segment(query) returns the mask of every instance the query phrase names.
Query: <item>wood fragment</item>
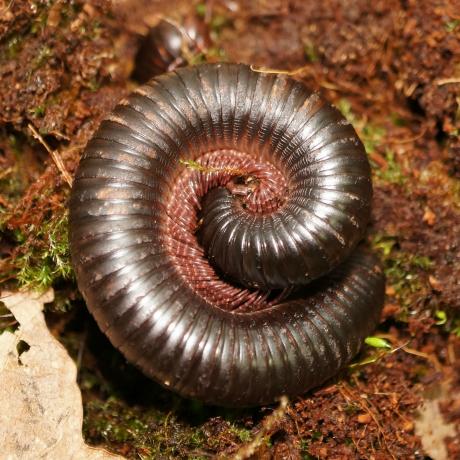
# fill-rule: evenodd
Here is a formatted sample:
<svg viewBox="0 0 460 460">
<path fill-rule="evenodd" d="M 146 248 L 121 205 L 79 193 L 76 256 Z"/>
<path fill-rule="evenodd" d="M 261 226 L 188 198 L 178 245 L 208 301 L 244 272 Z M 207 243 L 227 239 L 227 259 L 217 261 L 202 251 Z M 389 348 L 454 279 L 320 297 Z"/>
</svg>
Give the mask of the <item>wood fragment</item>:
<svg viewBox="0 0 460 460">
<path fill-rule="evenodd" d="M 52 158 L 56 166 L 69 186 L 72 187 L 72 178 L 65 166 L 58 152 L 50 147 L 39 133 L 32 124 L 28 124 L 28 128 L 34 138 L 45 148 Z"/>
</svg>

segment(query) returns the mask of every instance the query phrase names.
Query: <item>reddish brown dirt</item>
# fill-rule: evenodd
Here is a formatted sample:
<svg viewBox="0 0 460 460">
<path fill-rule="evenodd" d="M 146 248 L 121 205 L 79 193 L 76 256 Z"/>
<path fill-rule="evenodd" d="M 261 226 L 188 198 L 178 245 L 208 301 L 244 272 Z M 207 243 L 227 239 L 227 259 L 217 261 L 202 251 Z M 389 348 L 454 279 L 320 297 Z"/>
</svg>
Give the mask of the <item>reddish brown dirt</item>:
<svg viewBox="0 0 460 460">
<path fill-rule="evenodd" d="M 186 402 L 148 382 L 122 361 L 95 329 L 81 302 L 74 301 L 71 313 L 49 312 L 50 326 L 78 361 L 85 408 L 85 433 L 88 441 L 133 458 L 229 458 L 261 433 L 261 441 L 255 444 L 252 458 L 329 459 L 430 459 L 415 431 L 416 411 L 428 391 L 441 382 L 448 382 L 451 398 L 440 405 L 446 423 L 453 423 L 460 437 L 460 262 L 460 159 L 460 2 L 453 0 L 388 0 L 258 1 L 158 2 L 123 0 L 113 6 L 107 1 L 73 2 L 12 0 L 0 4 L 0 279 L 15 284 L 18 277 L 18 260 L 45 243 L 33 231 L 65 208 L 69 190 L 63 171 L 52 160 L 44 145 L 58 153 L 68 174 L 73 174 L 84 146 L 104 115 L 137 84 L 131 77 L 143 35 L 162 16 L 181 23 L 192 16 L 211 38 L 207 50 L 192 49 L 183 59 L 190 62 L 225 60 L 243 62 L 268 69 L 288 70 L 315 90 L 319 90 L 351 119 L 365 143 L 373 168 L 375 193 L 373 219 L 368 239 L 381 253 L 388 279 L 386 305 L 379 330 L 397 350 L 372 363 L 346 371 L 322 388 L 292 402 L 273 423 L 266 419 L 272 408 L 230 412 Z M 53 285 L 62 301 L 77 298 L 75 283 L 58 279 Z M 460 443 L 454 435 L 445 444 L 450 459 L 460 459 Z M 379 352 L 367 346 L 356 362 Z M 41 135 L 41 141 L 32 135 L 30 125 Z M 127 375 L 121 379 L 119 365 Z"/>
</svg>

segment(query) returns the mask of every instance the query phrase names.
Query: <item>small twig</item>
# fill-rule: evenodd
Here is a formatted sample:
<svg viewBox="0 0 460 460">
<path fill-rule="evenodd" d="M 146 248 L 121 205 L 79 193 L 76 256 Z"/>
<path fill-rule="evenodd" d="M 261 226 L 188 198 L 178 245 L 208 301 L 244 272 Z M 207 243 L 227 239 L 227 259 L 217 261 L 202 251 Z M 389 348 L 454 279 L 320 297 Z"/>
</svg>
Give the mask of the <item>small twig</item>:
<svg viewBox="0 0 460 460">
<path fill-rule="evenodd" d="M 278 69 L 262 67 L 256 67 L 252 64 L 250 67 L 252 71 L 260 73 L 273 74 L 278 74 L 290 76 L 302 76 L 307 73 L 312 74 L 311 70 L 311 64 L 308 64 L 293 70 Z M 336 91 L 347 91 L 351 93 L 359 94 L 360 90 L 353 85 L 349 83 L 343 82 L 340 83 L 341 86 L 329 81 L 325 80 L 319 80 L 313 71 L 313 76 L 320 86 L 324 88 L 329 89 Z"/>
<path fill-rule="evenodd" d="M 0 13 L 4 13 L 10 9 L 11 9 L 12 6 L 15 0 L 10 0 L 9 4 L 0 9 Z"/>
<path fill-rule="evenodd" d="M 179 163 L 185 166 L 190 169 L 201 172 L 206 173 L 221 173 L 235 175 L 239 176 L 243 176 L 247 173 L 241 169 L 228 167 L 210 167 L 204 166 L 195 160 L 181 159 L 180 158 Z"/>
<path fill-rule="evenodd" d="M 412 137 L 403 139 L 390 139 L 392 138 L 387 139 L 388 142 L 394 144 L 401 144 L 413 142 L 424 136 L 424 135 L 426 132 L 427 128 L 426 127 L 422 129 L 420 133 Z"/>
<path fill-rule="evenodd" d="M 437 86 L 441 86 L 447 84 L 460 84 L 460 78 L 447 78 L 443 79 L 440 79 L 436 81 Z"/>
<path fill-rule="evenodd" d="M 410 340 L 401 345 L 390 349 L 384 349 L 356 363 L 352 363 L 348 365 L 348 369 L 353 369 L 365 366 L 365 365 L 372 364 L 378 361 L 384 357 L 388 355 L 392 354 L 402 349 L 402 350 L 406 351 L 406 347 L 410 342 Z M 377 337 L 383 338 L 391 340 L 395 338 L 388 334 L 379 334 Z"/>
<path fill-rule="evenodd" d="M 181 52 L 185 58 L 186 61 L 190 64 L 194 56 L 193 48 L 195 48 L 201 53 L 206 54 L 207 51 L 205 47 L 200 47 L 198 43 L 187 31 L 180 23 L 169 17 L 162 16 L 162 20 L 168 23 L 177 28 L 183 38 L 181 46 Z M 173 68 L 169 70 L 174 70 Z"/>
<path fill-rule="evenodd" d="M 339 386 L 340 393 L 347 403 L 354 402 L 365 412 L 372 418 L 377 427 L 379 434 L 380 442 L 385 448 L 391 457 L 395 460 L 394 456 L 389 448 L 385 434 L 385 433 L 378 419 L 378 413 L 372 402 L 362 397 L 357 397 L 354 391 L 345 383 Z"/>
<path fill-rule="evenodd" d="M 13 170 L 13 169 L 14 168 L 10 167 L 4 170 L 5 171 L 0 172 L 0 179 L 3 179 L 9 175 Z"/>
<path fill-rule="evenodd" d="M 409 354 L 425 359 L 430 362 L 435 367 L 437 371 L 441 371 L 442 370 L 442 366 L 438 359 L 437 359 L 435 355 L 430 355 L 428 354 L 409 347 L 404 346 L 403 345 L 402 350 Z"/>
<path fill-rule="evenodd" d="M 231 458 L 234 460 L 244 460 L 253 456 L 256 451 L 264 441 L 264 440 L 273 428 L 277 422 L 285 416 L 288 406 L 289 401 L 287 397 L 283 395 L 280 399 L 279 407 L 273 411 L 270 415 L 266 417 L 262 423 L 262 427 L 251 442 L 242 446 Z"/>
<path fill-rule="evenodd" d="M 57 151 L 50 148 L 50 147 L 43 138 L 34 127 L 32 124 L 29 124 L 28 127 L 31 132 L 33 137 L 39 142 L 43 145 L 52 158 L 56 166 L 62 175 L 63 177 L 70 187 L 72 186 L 72 178 L 66 168 L 62 160 Z"/>
<path fill-rule="evenodd" d="M 0 294 L 0 300 L 2 300 L 12 297 L 14 294 L 11 292 L 9 292 L 5 294 L 2 291 Z"/>
<path fill-rule="evenodd" d="M 291 71 L 289 70 L 277 69 L 265 67 L 257 67 L 253 65 L 250 65 L 250 69 L 255 72 L 261 73 L 274 74 L 278 74 L 293 75 L 299 73 L 303 70 L 305 66 Z"/>
</svg>

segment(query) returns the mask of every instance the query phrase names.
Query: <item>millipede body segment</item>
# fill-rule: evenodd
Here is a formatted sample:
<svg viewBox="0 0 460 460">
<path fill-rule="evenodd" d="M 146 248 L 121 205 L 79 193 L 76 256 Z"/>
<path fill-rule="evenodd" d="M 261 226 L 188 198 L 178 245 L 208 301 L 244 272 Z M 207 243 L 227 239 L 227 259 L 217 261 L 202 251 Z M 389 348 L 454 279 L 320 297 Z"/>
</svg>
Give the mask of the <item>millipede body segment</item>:
<svg viewBox="0 0 460 460">
<path fill-rule="evenodd" d="M 87 146 L 75 178 L 70 204 L 71 253 L 80 289 L 100 328 L 124 355 L 150 377 L 182 395 L 218 405 L 247 406 L 270 403 L 283 394 L 298 395 L 330 378 L 357 353 L 363 340 L 376 326 L 383 302 L 384 278 L 375 257 L 357 246 L 364 234 L 369 217 L 372 192 L 370 169 L 362 144 L 351 126 L 337 110 L 289 76 L 253 72 L 248 66 L 236 64 L 205 64 L 165 74 L 140 87 L 107 117 Z"/>
</svg>

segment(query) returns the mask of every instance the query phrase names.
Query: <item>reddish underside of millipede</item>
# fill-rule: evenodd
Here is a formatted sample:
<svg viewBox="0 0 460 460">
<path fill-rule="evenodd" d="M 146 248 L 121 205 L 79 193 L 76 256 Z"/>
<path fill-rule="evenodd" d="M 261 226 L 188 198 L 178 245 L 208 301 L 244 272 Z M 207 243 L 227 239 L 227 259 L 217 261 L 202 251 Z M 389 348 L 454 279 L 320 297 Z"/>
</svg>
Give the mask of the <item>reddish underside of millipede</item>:
<svg viewBox="0 0 460 460">
<path fill-rule="evenodd" d="M 217 150 L 205 154 L 193 162 L 189 162 L 184 158 L 181 167 L 183 168 L 175 183 L 167 205 L 167 250 L 174 262 L 177 271 L 190 286 L 196 292 L 211 304 L 224 310 L 240 313 L 247 313 L 271 307 L 285 297 L 288 290 L 277 291 L 276 296 L 270 291 L 250 290 L 222 277 L 210 263 L 206 256 L 204 248 L 199 244 L 199 236 L 201 201 L 208 191 L 216 187 L 225 187 L 237 197 L 236 204 L 249 213 L 268 213 L 276 211 L 284 202 L 288 186 L 282 173 L 272 165 L 264 161 L 259 161 L 244 153 L 233 150 Z"/>
</svg>

